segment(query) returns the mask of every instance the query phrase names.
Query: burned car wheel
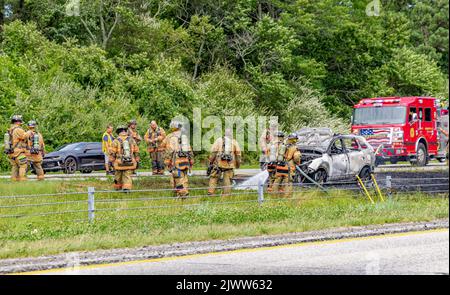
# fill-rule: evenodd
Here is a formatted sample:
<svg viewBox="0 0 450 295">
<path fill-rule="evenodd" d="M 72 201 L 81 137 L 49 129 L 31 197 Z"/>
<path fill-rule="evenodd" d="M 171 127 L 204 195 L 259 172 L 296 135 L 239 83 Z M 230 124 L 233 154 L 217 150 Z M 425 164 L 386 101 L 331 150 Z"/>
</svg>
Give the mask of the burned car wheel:
<svg viewBox="0 0 450 295">
<path fill-rule="evenodd" d="M 364 182 L 367 182 L 371 180 L 371 169 L 368 167 L 364 167 L 359 174 L 360 179 Z"/>
<path fill-rule="evenodd" d="M 326 182 L 327 178 L 327 173 L 324 169 L 320 169 L 316 171 L 313 176 L 314 181 L 320 184 L 322 184 Z"/>
</svg>

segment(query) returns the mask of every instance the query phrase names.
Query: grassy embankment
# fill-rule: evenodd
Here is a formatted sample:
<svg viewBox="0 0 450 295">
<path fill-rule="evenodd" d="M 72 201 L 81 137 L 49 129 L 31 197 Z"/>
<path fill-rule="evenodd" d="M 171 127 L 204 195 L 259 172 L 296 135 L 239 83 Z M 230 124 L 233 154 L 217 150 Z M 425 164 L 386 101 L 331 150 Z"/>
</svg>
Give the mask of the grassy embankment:
<svg viewBox="0 0 450 295">
<path fill-rule="evenodd" d="M 345 226 L 354 226 L 397 222 L 422 221 L 448 217 L 448 198 L 430 198 L 418 193 L 410 195 L 395 196 L 392 200 L 381 203 L 371 204 L 362 196 L 353 196 L 346 192 L 334 191 L 329 198 L 316 191 L 296 193 L 293 197 L 298 199 L 280 201 L 279 197 L 266 195 L 266 201 L 261 207 L 255 202 L 249 203 L 219 204 L 228 201 L 237 201 L 256 200 L 256 195 L 244 194 L 226 197 L 200 197 L 183 201 L 172 198 L 164 200 L 135 200 L 139 198 L 170 196 L 170 192 L 160 192 L 125 194 L 96 193 L 96 209 L 128 209 L 137 207 L 198 204 L 194 206 L 122 211 L 97 211 L 95 223 L 87 223 L 87 212 L 22 218 L 0 218 L 0 258 L 34 256 L 74 251 L 130 247 L 178 242 L 193 241 L 273 234 L 313 230 Z M 54 211 L 87 210 L 87 194 L 71 196 L 0 199 L 0 215 L 15 214 L 31 214 Z M 76 191 L 86 192 L 88 186 L 95 186 L 97 191 L 111 188 L 111 182 L 95 180 L 83 181 L 59 181 L 31 182 L 16 184 L 3 180 L 0 184 L 0 195 L 15 195 L 49 193 Z M 151 179 L 142 178 L 135 182 L 135 189 L 169 187 L 166 178 Z M 208 183 L 206 178 L 192 178 L 191 187 L 203 187 Z M 22 204 L 39 204 L 43 206 L 27 208 L 23 207 L 7 208 L 1 207 Z M 42 205 L 48 202 L 83 201 L 79 203 L 72 203 L 61 205 Z M 192 196 L 205 194 L 205 190 L 191 191 Z M 112 203 L 101 203 L 105 199 L 116 200 Z M 134 199 L 134 201 L 123 201 L 123 199 Z"/>
</svg>

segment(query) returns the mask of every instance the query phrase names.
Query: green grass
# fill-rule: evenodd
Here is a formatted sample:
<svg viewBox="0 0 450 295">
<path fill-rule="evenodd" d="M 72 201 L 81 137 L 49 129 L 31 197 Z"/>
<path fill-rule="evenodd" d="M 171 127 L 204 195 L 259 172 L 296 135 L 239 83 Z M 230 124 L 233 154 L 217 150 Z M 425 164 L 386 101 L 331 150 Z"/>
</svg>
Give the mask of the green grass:
<svg viewBox="0 0 450 295">
<path fill-rule="evenodd" d="M 96 209 L 132 208 L 149 206 L 184 205 L 196 206 L 123 211 L 96 212 L 96 219 L 94 223 L 87 223 L 87 212 L 48 216 L 17 218 L 0 218 L 0 258 L 24 257 L 77 251 L 131 247 L 179 242 L 193 241 L 296 232 L 346 226 L 354 226 L 397 222 L 422 221 L 448 217 L 448 198 L 431 198 L 418 193 L 407 196 L 395 196 L 392 200 L 381 203 L 371 204 L 362 196 L 349 196 L 347 192 L 334 191 L 329 198 L 316 191 L 294 193 L 295 200 L 288 200 L 275 196 L 266 196 L 267 201 L 260 207 L 256 202 L 220 205 L 226 201 L 242 201 L 255 200 L 256 196 L 244 194 L 226 197 L 195 198 L 187 200 L 174 199 L 142 201 L 135 200 L 125 202 L 124 199 L 170 196 L 169 192 L 160 192 L 125 194 L 96 193 Z M 88 186 L 95 186 L 98 191 L 111 188 L 111 182 L 95 180 L 87 181 L 55 181 L 16 183 L 0 181 L 0 195 L 13 195 L 75 191 L 86 192 Z M 22 204 L 41 204 L 49 202 L 76 201 L 84 201 L 79 204 L 54 205 L 29 208 L 0 208 L 0 215 L 13 214 L 31 214 L 48 211 L 87 210 L 87 194 L 72 196 L 44 197 L 28 199 L 0 199 L 0 206 L 6 206 Z M 142 178 L 135 182 L 135 189 L 152 188 L 169 188 L 168 178 Z M 191 187 L 203 187 L 208 183 L 206 178 L 191 178 Z M 205 190 L 191 191 L 192 196 L 205 194 Z M 119 201 L 114 203 L 100 203 L 107 198 Z"/>
</svg>

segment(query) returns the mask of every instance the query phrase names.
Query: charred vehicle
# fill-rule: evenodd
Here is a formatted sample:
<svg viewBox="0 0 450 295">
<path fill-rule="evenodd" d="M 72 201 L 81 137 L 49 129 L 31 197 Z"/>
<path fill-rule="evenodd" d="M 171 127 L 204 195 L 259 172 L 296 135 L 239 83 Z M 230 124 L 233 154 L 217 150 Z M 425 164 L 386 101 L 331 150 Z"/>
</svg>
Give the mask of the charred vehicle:
<svg viewBox="0 0 450 295">
<path fill-rule="evenodd" d="M 328 181 L 345 180 L 355 179 L 358 174 L 364 180 L 368 180 L 372 171 L 374 171 L 375 158 L 374 149 L 362 136 L 354 135 L 346 135 L 334 134 L 329 128 L 306 128 L 298 131 L 298 148 L 302 154 L 302 163 L 299 168 L 315 181 L 319 183 L 324 183 Z M 302 182 L 308 180 L 297 171 L 296 180 Z"/>
</svg>

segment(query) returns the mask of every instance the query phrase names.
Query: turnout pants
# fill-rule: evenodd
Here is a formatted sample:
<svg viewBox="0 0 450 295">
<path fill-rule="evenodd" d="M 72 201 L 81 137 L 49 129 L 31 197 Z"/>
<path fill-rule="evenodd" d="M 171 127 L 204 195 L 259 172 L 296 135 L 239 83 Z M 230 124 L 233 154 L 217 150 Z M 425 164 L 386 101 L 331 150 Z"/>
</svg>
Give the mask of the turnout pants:
<svg viewBox="0 0 450 295">
<path fill-rule="evenodd" d="M 275 171 L 269 171 L 268 185 L 267 190 L 268 192 L 272 192 L 273 190 L 273 185 L 275 181 Z"/>
<path fill-rule="evenodd" d="M 163 152 L 161 151 L 152 151 L 154 152 L 150 152 L 150 154 L 152 161 L 152 170 L 154 174 L 162 174 L 163 172 L 164 167 L 163 160 Z"/>
<path fill-rule="evenodd" d="M 211 173 L 210 177 L 209 184 L 208 194 L 214 194 L 221 175 L 223 175 L 223 191 L 222 195 L 227 195 L 231 193 L 231 189 L 232 181 L 234 174 L 234 169 L 228 169 L 224 170 L 220 169 L 214 169 Z"/>
<path fill-rule="evenodd" d="M 273 184 L 272 188 L 274 193 L 280 193 L 284 192 L 284 196 L 288 196 L 292 193 L 293 189 L 293 177 L 290 175 L 280 175 L 276 174 Z"/>
<path fill-rule="evenodd" d="M 10 163 L 12 167 L 11 174 L 11 180 L 14 181 L 23 181 L 27 179 L 26 175 L 27 167 L 27 161 L 26 157 L 19 160 L 18 157 L 14 157 L 9 159 Z"/>
<path fill-rule="evenodd" d="M 31 161 L 31 162 L 33 166 L 37 176 L 37 180 L 43 180 L 44 178 L 44 171 L 42 167 L 42 161 Z"/>
<path fill-rule="evenodd" d="M 133 172 L 133 170 L 115 170 L 114 187 L 116 190 L 125 189 L 131 190 L 132 186 L 132 178 L 131 176 Z"/>
<path fill-rule="evenodd" d="M 176 195 L 176 196 L 180 197 L 184 197 L 188 195 L 188 170 L 182 170 L 174 169 L 171 173 L 170 177 L 170 181 Z"/>
</svg>

